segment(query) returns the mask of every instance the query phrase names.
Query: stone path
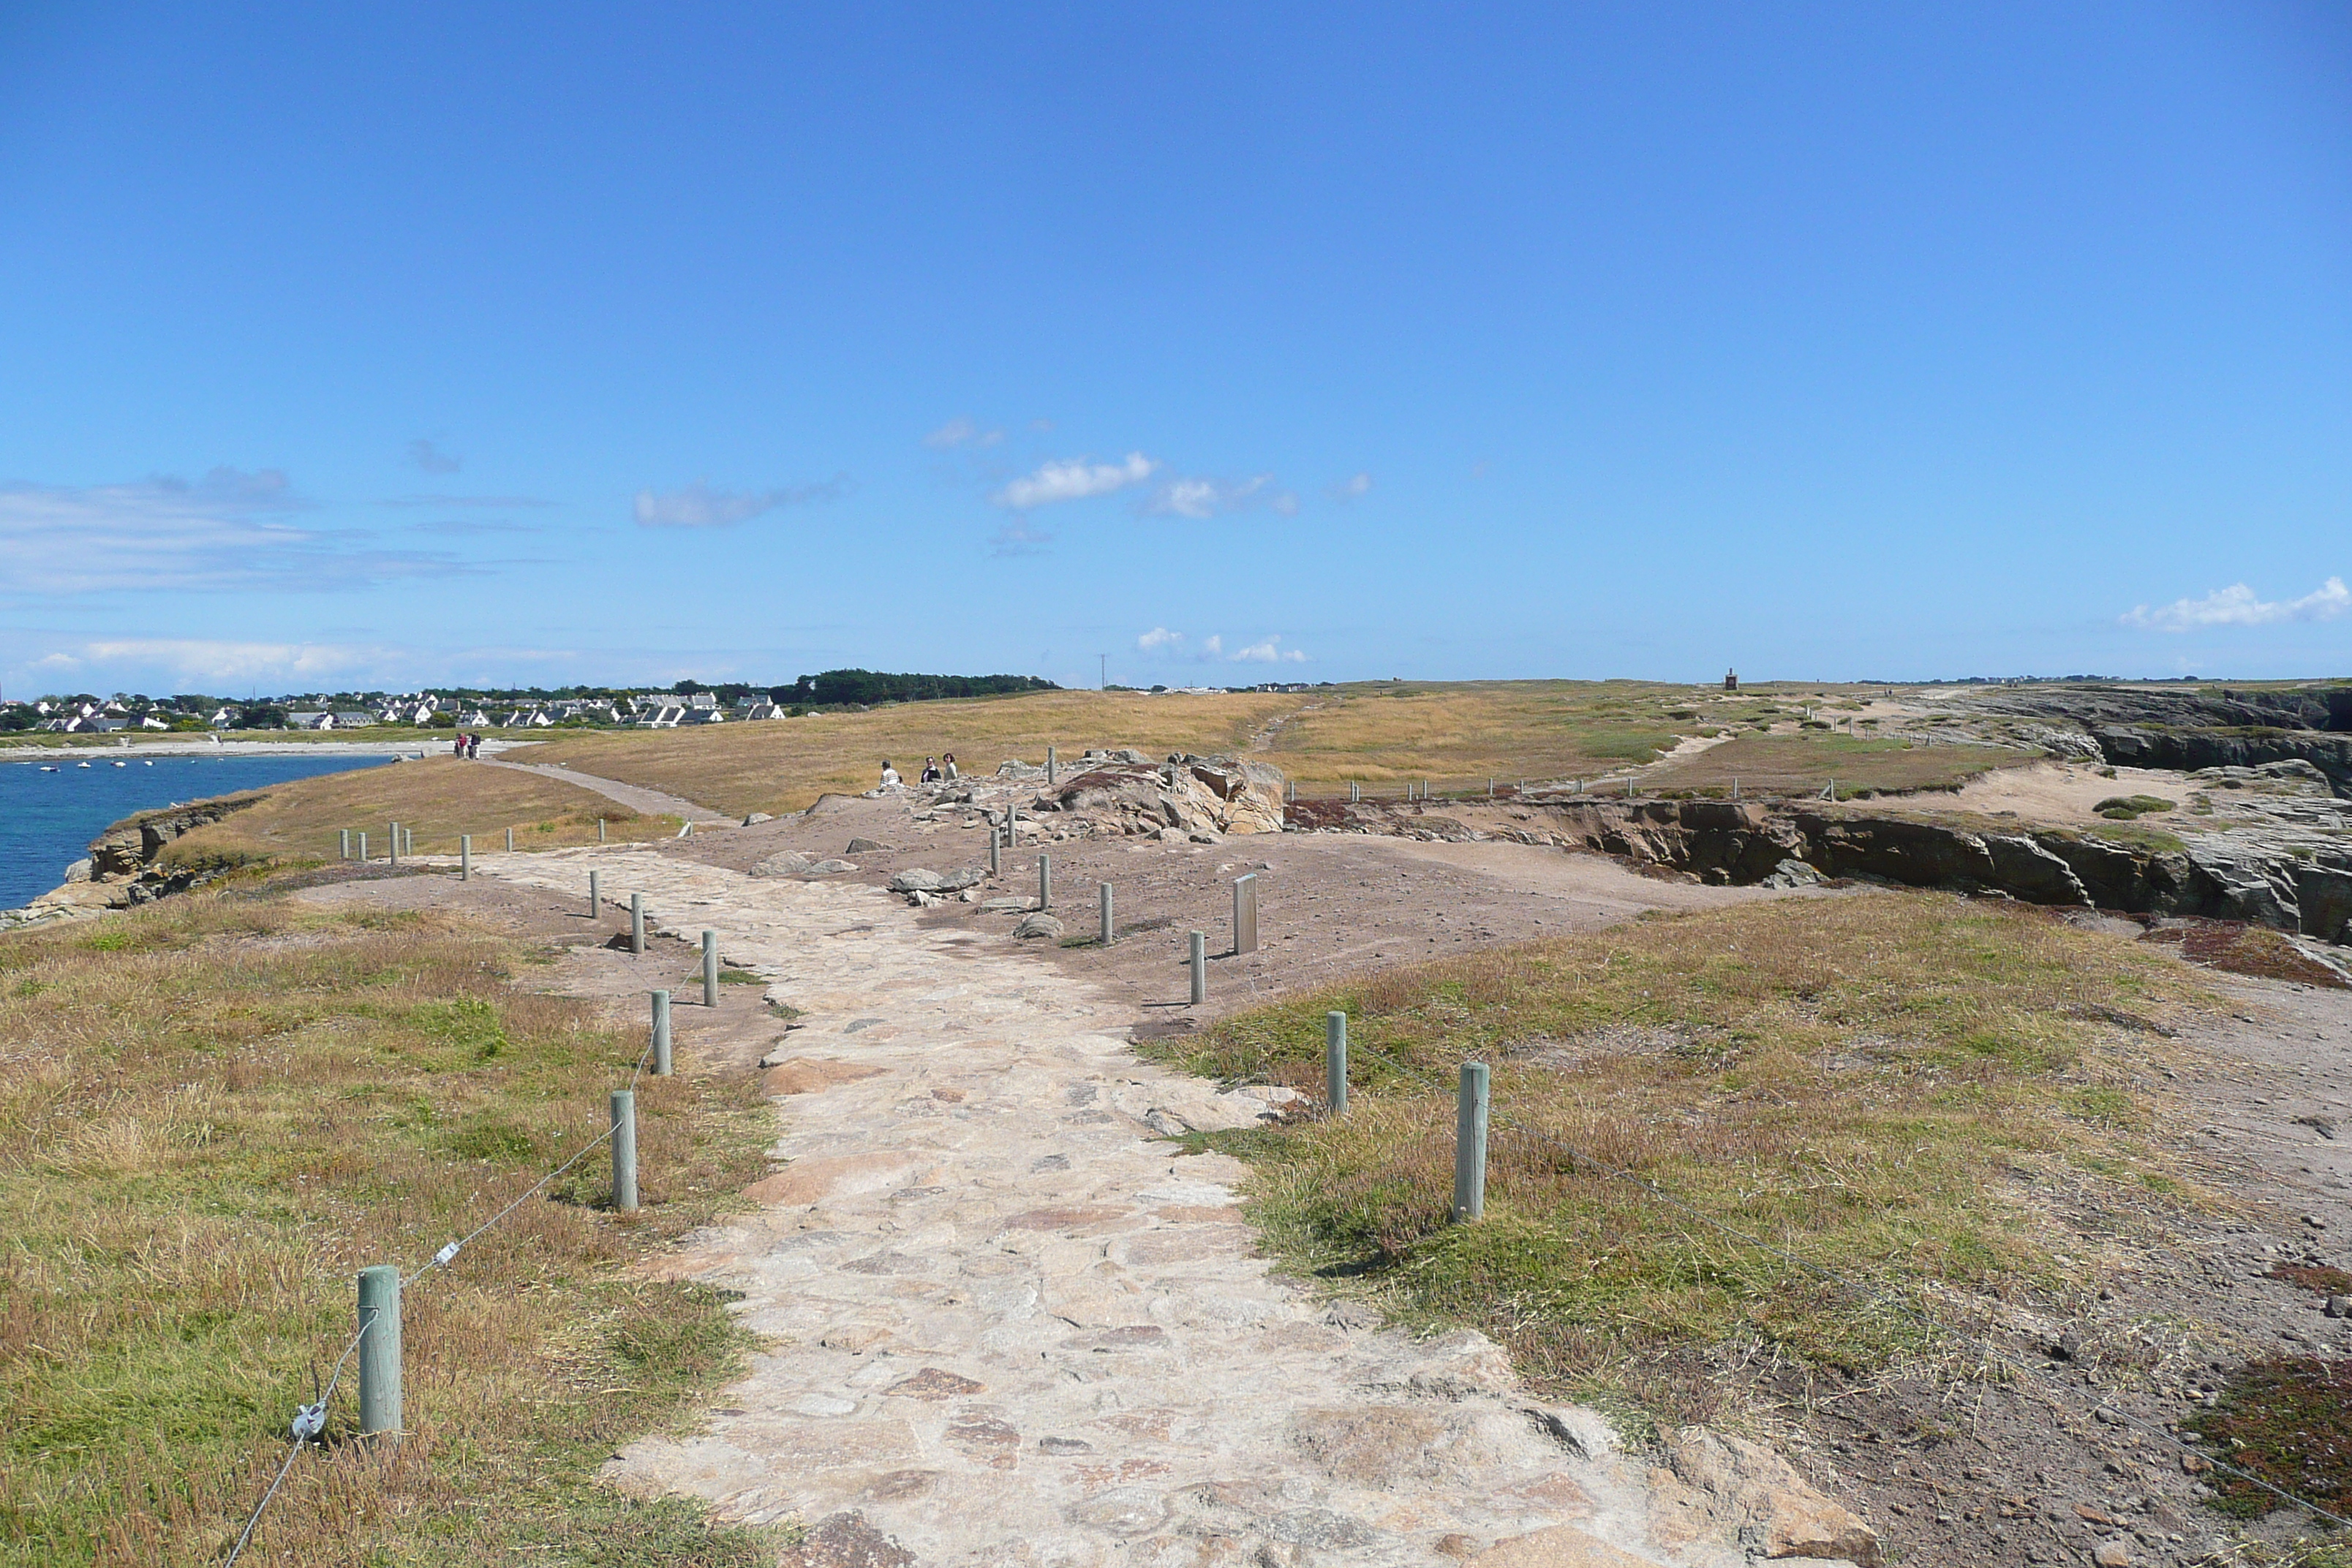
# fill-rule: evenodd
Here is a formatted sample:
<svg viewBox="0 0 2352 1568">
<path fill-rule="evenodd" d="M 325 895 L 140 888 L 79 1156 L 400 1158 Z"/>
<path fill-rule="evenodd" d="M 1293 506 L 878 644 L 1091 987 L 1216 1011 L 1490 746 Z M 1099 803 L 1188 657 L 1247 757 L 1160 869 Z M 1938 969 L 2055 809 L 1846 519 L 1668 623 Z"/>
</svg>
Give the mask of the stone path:
<svg viewBox="0 0 2352 1568">
<path fill-rule="evenodd" d="M 1126 1023 L 1083 984 L 991 939 L 920 929 L 899 901 L 864 887 L 750 878 L 632 845 L 531 855 L 479 855 L 476 874 L 571 891 L 594 863 L 617 902 L 640 890 L 661 931 L 718 930 L 724 962 L 771 976 L 770 995 L 803 1014 L 771 1057 L 784 1170 L 752 1189 L 763 1210 L 695 1238 L 673 1270 L 745 1293 L 738 1311 L 771 1345 L 693 1436 L 633 1442 L 608 1468 L 625 1489 L 704 1496 L 733 1520 L 804 1521 L 810 1535 L 784 1561 L 809 1568 L 961 1565 L 1432 1564 L 1455 1558 L 1498 1568 L 1651 1563 L 1728 1568 L 1768 1535 L 1757 1500 L 1693 1489 L 1621 1455 L 1591 1412 L 1541 1406 L 1518 1388 L 1501 1352 L 1471 1332 L 1419 1342 L 1271 1277 L 1234 1204 L 1246 1168 L 1223 1155 L 1183 1157 L 1154 1128 L 1246 1124 L 1268 1101 L 1139 1063 L 1116 1032 Z"/>
<path fill-rule="evenodd" d="M 595 792 L 646 815 L 670 814 L 695 824 L 731 825 L 737 820 L 684 798 L 583 773 L 558 764 L 540 764 L 485 759 L 482 764 L 529 772 Z"/>
</svg>

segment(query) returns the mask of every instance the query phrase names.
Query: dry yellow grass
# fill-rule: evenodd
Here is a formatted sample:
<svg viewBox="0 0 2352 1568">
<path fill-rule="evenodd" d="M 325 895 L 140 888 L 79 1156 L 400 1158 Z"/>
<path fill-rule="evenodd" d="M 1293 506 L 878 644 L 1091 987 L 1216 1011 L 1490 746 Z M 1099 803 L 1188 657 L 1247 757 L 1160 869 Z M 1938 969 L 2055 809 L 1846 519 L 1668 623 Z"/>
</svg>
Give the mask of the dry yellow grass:
<svg viewBox="0 0 2352 1568">
<path fill-rule="evenodd" d="M 445 917 L 355 910 L 326 915 L 279 900 L 197 894 L 89 925 L 0 936 L 0 1564 L 216 1563 L 285 1453 L 285 1423 L 351 1334 L 354 1270 L 382 1261 L 415 1268 L 603 1128 L 606 1089 L 626 1080 L 642 1041 L 599 1027 L 590 1006 L 515 986 L 534 956 L 508 940 Z M 635 1278 L 629 1260 L 711 1216 L 760 1170 L 765 1114 L 750 1075 L 698 1079 L 689 1058 L 677 1077 L 637 1083 L 644 1209 L 632 1217 L 599 1211 L 608 1163 L 596 1154 L 406 1295 L 404 1331 L 409 1438 L 389 1461 L 350 1444 L 354 1385 L 347 1369 L 331 1410 L 329 1444 L 298 1462 L 247 1561 L 279 1564 L 512 1563 L 516 1550 L 561 1552 L 533 1561 L 752 1564 L 773 1557 L 683 1503 L 634 1504 L 594 1484 L 594 1468 L 616 1440 L 669 1419 L 688 1394 L 719 1377 L 745 1345 L 709 1292 Z"/>
<path fill-rule="evenodd" d="M 926 755 L 954 752 L 964 773 L 992 772 L 1007 757 L 1042 764 L 1049 743 L 1071 759 L 1087 747 L 1134 747 L 1149 754 L 1231 752 L 1245 748 L 1266 723 L 1312 700 L 1297 695 L 1258 694 L 1151 697 L 1122 692 L 1059 691 L 994 699 L 911 703 L 854 713 L 818 713 L 797 719 L 665 731 L 578 734 L 556 739 L 519 756 L 532 763 L 559 763 L 607 778 L 654 788 L 729 814 L 804 809 L 824 792 L 853 793 L 874 787 L 884 757 L 911 779 Z"/>
<path fill-rule="evenodd" d="M 1841 798 L 1855 791 L 1895 792 L 1954 788 L 1997 767 L 2021 766 L 2041 759 L 2034 753 L 1996 747 L 1962 744 L 1916 745 L 1891 739 L 1858 738 L 1824 731 L 1742 736 L 1676 760 L 1644 780 L 1650 789 L 1725 792 L 1737 778 L 1744 795 L 1816 794 L 1833 781 Z"/>
<path fill-rule="evenodd" d="M 258 804 L 175 841 L 163 855 L 165 865 L 200 864 L 213 858 L 333 858 L 339 852 L 339 829 L 368 832 L 373 857 L 385 853 L 389 821 L 397 820 L 412 831 L 418 854 L 456 854 L 460 834 L 471 834 L 478 850 L 503 847 L 505 828 L 514 827 L 518 847 L 534 849 L 595 842 L 600 817 L 614 842 L 668 837 L 680 826 L 675 817 L 642 816 L 593 791 L 527 773 L 436 757 L 316 776 L 269 788 Z"/>
<path fill-rule="evenodd" d="M 1633 682 L 1517 681 L 1429 684 L 1407 682 L 1352 686 L 1306 699 L 1307 705 L 1272 737 L 1267 758 L 1307 789 L 1354 782 L 1372 786 L 1426 781 L 1435 789 L 1485 788 L 1486 779 L 1558 779 L 1597 775 L 1630 763 L 1645 763 L 1674 744 L 1678 734 L 1695 732 L 1706 693 L 1691 688 Z"/>
</svg>

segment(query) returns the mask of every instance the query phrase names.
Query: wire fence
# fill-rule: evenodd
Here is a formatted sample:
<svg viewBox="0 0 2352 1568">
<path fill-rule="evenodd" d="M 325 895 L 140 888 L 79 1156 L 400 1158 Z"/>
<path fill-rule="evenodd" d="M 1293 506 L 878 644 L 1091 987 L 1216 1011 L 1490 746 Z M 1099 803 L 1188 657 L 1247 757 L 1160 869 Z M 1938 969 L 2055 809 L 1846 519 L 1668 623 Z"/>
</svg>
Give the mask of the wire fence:
<svg viewBox="0 0 2352 1568">
<path fill-rule="evenodd" d="M 1479 1194 L 1472 1211 L 1482 1212 L 1486 1134 L 1496 1127 L 1554 1150 L 1581 1168 L 1626 1185 L 1715 1232 L 1759 1251 L 1865 1302 L 1892 1310 L 1933 1335 L 1958 1340 L 1987 1361 L 2021 1373 L 2038 1387 L 2063 1390 L 2070 1386 L 2053 1380 L 2047 1369 L 1978 1334 L 1932 1316 L 1885 1287 L 1862 1280 L 1801 1256 L 1749 1230 L 1724 1221 L 1643 1174 L 1603 1159 L 1547 1128 L 1534 1126 L 1505 1111 L 1495 1113 L 1486 1103 L 1486 1073 L 1479 1066 L 1474 1091 L 1480 1100 L 1475 1162 Z M 2352 1529 L 2351 1519 L 2189 1443 L 2171 1431 L 2132 1415 L 2103 1396 L 2093 1409 L 2093 1417 L 2131 1429 L 2333 1526 Z M 1440 1096 L 1455 1094 L 1459 1111 L 1464 1092 L 1472 1089 L 1470 1075 L 1454 1087 L 1373 1048 L 1347 1039 L 1341 1024 L 1339 1054 L 1330 1060 L 1344 1072 L 1349 1057 L 1360 1052 L 1375 1059 L 1402 1079 Z M 1457 1146 L 1456 1218 L 1464 1219 L 1461 1202 L 1469 1152 Z M 1332 1113 L 1332 1084 L 1328 1081 L 1320 1115 Z M 1473 1118 L 1460 1113 L 1457 1128 L 1469 1131 Z M 1339 1090 L 1339 1105 L 1345 1108 L 1349 1090 Z"/>
<path fill-rule="evenodd" d="M 233 1568 L 249 1545 L 259 1524 L 305 1447 L 324 1439 L 327 1415 L 342 1373 L 376 1324 L 375 1314 L 364 1309 L 359 1326 L 342 1346 L 328 1379 L 313 1403 L 299 1405 L 288 1431 L 289 1447 L 281 1464 L 253 1509 L 221 1566 Z M 408 1289 L 437 1270 L 446 1269 L 459 1254 L 622 1131 L 622 1124 L 614 1119 L 566 1158 L 463 1237 L 446 1244 L 417 1268 L 400 1279 L 398 1300 L 404 1300 Z M 626 1083 L 631 1097 L 655 1055 L 656 1041 L 649 1039 Z"/>
</svg>

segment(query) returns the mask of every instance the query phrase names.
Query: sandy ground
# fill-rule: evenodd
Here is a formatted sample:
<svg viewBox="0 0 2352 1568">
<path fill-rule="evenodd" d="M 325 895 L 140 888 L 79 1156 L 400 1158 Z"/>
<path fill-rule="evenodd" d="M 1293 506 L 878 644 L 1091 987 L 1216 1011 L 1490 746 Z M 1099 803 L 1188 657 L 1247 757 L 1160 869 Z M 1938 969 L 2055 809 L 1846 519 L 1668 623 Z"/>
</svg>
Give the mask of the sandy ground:
<svg viewBox="0 0 2352 1568">
<path fill-rule="evenodd" d="M 974 889 L 975 903 L 946 902 L 922 911 L 924 924 L 1008 938 L 1011 928 L 1036 902 L 1038 856 L 1052 858 L 1053 911 L 1072 940 L 1098 934 L 1100 884 L 1112 885 L 1117 939 L 1109 949 L 1039 941 L 1023 944 L 1038 957 L 1093 984 L 1150 1026 L 1209 1019 L 1359 972 L 1516 941 L 1596 929 L 1649 910 L 1685 910 L 1790 895 L 1643 876 L 1603 856 L 1501 842 L 1444 844 L 1356 834 L 1288 834 L 1234 837 L 1211 846 L 1133 839 L 1040 840 L 1025 817 L 1022 846 L 1003 857 L 1003 875 Z M 784 849 L 838 858 L 856 837 L 895 846 L 890 851 L 849 856 L 859 869 L 845 878 L 877 887 L 904 868 L 948 871 L 987 864 L 986 831 L 912 820 L 904 803 L 835 797 L 824 812 L 665 843 L 661 851 L 742 870 Z M 1239 956 L 1233 952 L 1233 881 L 1246 874 L 1257 876 L 1259 950 Z M 1207 935 L 1210 1002 L 1201 1009 L 1189 1006 L 1188 931 Z M 989 900 L 1021 900 L 1021 908 L 987 911 Z"/>
<path fill-rule="evenodd" d="M 2127 768 L 2112 769 L 2113 777 L 2089 765 L 2042 762 L 2013 768 L 2000 768 L 1972 779 L 1957 792 L 1922 791 L 1895 798 L 1904 812 L 1955 812 L 1990 816 L 2017 816 L 2029 826 L 2077 826 L 2103 824 L 2094 808 L 2097 802 L 2116 796 L 2150 795 L 2187 805 L 2190 787 L 2180 773 Z M 2173 814 L 2157 814 L 2139 819 L 2148 825 L 2177 826 Z"/>
</svg>

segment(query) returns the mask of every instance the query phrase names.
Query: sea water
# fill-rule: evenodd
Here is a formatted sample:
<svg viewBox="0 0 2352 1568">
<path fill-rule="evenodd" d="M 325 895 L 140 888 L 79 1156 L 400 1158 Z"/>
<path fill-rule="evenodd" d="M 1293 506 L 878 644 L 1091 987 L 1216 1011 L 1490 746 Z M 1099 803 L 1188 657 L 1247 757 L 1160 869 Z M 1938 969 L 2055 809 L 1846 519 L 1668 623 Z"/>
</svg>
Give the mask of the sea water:
<svg viewBox="0 0 2352 1568">
<path fill-rule="evenodd" d="M 89 842 L 112 823 L 142 811 L 243 791 L 322 773 L 381 764 L 387 757 L 343 754 L 209 757 L 115 755 L 87 750 L 46 752 L 0 762 L 0 909 L 15 908 L 62 883 L 68 865 L 87 857 Z"/>
</svg>

